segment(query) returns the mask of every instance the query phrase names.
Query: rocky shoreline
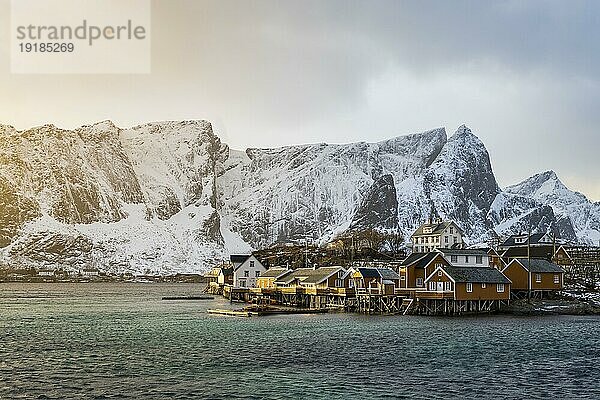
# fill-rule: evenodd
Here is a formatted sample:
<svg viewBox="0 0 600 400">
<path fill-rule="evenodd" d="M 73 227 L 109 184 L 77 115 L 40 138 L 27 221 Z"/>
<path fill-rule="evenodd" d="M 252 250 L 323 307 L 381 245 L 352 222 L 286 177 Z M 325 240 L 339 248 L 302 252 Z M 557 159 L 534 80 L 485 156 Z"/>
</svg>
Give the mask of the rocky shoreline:
<svg viewBox="0 0 600 400">
<path fill-rule="evenodd" d="M 510 306 L 504 309 L 504 313 L 515 315 L 600 315 L 600 304 L 596 302 L 576 299 L 564 296 L 560 298 L 550 299 L 545 299 L 517 300 L 511 301 Z"/>
</svg>

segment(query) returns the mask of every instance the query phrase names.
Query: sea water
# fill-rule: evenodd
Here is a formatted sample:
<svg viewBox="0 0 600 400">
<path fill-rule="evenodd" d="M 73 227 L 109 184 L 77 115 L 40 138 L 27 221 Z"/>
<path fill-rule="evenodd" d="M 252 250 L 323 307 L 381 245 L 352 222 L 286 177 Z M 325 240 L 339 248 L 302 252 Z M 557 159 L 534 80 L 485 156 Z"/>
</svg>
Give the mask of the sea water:
<svg viewBox="0 0 600 400">
<path fill-rule="evenodd" d="M 548 316 L 536 317 L 490 316 L 466 317 L 370 316 L 340 313 L 312 315 L 284 315 L 244 318 L 206 314 L 207 308 L 236 308 L 220 297 L 209 301 L 162 301 L 161 296 L 200 294 L 201 286 L 188 284 L 0 284 L 0 399 L 236 399 L 368 399 L 423 398 L 434 399 L 467 398 L 482 399 L 527 398 L 600 399 L 600 318 L 588 316 Z"/>
</svg>

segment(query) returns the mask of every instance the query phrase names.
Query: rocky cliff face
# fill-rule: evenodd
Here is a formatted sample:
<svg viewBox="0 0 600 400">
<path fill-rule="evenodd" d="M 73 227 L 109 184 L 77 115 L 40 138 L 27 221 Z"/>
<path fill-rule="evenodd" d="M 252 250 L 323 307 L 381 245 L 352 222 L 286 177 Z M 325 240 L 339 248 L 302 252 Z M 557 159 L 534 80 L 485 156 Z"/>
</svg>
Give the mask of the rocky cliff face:
<svg viewBox="0 0 600 400">
<path fill-rule="evenodd" d="M 241 252 L 281 242 L 311 239 L 322 243 L 347 230 L 376 229 L 408 235 L 424 220 L 432 216 L 452 219 L 462 226 L 471 242 L 485 240 L 495 230 L 499 235 L 525 230 L 531 225 L 535 231 L 558 231 L 563 238 L 591 242 L 600 240 L 600 205 L 566 189 L 553 172 L 541 174 L 501 192 L 496 182 L 484 144 L 464 125 L 448 139 L 443 128 L 374 143 L 339 145 L 318 144 L 269 149 L 231 150 L 219 140 L 206 121 L 156 122 L 123 130 L 108 121 L 68 131 L 49 125 L 24 131 L 0 125 L 0 255 L 5 263 L 70 268 L 93 266 L 110 272 L 163 273 L 202 271 L 230 252 Z"/>
</svg>

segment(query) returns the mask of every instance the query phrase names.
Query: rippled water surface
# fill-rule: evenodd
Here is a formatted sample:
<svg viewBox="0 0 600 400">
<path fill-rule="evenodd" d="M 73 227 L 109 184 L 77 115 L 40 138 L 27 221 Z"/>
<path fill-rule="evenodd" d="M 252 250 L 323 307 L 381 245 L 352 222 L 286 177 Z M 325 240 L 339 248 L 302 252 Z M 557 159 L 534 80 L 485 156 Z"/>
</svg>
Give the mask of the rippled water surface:
<svg viewBox="0 0 600 400">
<path fill-rule="evenodd" d="M 224 300 L 179 302 L 160 301 L 163 295 L 197 294 L 198 287 L 193 285 L 119 284 L 0 284 L 0 399 L 36 398 L 45 399 L 122 399 L 263 398 L 284 399 L 295 398 L 338 399 L 399 398 L 565 398 L 600 399 L 600 317 L 515 317 L 501 316 L 461 318 L 392 317 L 339 314 L 242 318 L 206 315 L 206 308 L 231 306 Z"/>
</svg>

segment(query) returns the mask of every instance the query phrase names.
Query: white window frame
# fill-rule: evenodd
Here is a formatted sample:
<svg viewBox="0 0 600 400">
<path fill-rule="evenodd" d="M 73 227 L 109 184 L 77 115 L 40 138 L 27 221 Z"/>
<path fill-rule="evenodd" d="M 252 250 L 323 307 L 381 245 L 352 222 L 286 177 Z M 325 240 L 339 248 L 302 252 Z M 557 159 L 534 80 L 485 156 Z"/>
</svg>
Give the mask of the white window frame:
<svg viewBox="0 0 600 400">
<path fill-rule="evenodd" d="M 467 282 L 466 285 L 466 292 L 468 293 L 472 293 L 473 291 L 473 286 L 471 282 Z"/>
<path fill-rule="evenodd" d="M 554 283 L 556 284 L 560 284 L 560 276 L 559 274 L 555 274 L 554 277 Z"/>
<path fill-rule="evenodd" d="M 422 287 L 423 285 L 423 278 L 421 277 L 417 277 L 416 280 L 416 286 L 418 287 Z"/>
<path fill-rule="evenodd" d="M 250 271 L 246 270 L 244 272 L 244 277 L 247 278 L 249 277 L 249 272 Z"/>
<path fill-rule="evenodd" d="M 452 290 L 451 281 L 446 281 L 444 284 L 444 290 L 446 291 L 450 291 Z"/>
<path fill-rule="evenodd" d="M 540 273 L 536 273 L 535 276 L 535 281 L 536 283 L 540 283 L 542 282 L 541 275 Z"/>
<path fill-rule="evenodd" d="M 503 293 L 505 290 L 505 285 L 502 283 L 498 283 L 497 286 L 497 293 Z"/>
<path fill-rule="evenodd" d="M 451 262 L 453 263 L 457 263 L 458 261 L 458 256 L 456 255 L 451 255 L 450 258 L 451 258 Z"/>
<path fill-rule="evenodd" d="M 429 281 L 429 288 L 427 288 L 431 291 L 435 291 L 436 289 L 436 282 L 434 281 Z"/>
<path fill-rule="evenodd" d="M 486 288 L 486 283 L 481 283 L 481 288 L 484 289 Z"/>
</svg>

